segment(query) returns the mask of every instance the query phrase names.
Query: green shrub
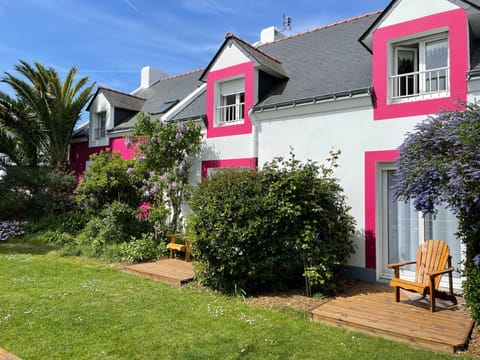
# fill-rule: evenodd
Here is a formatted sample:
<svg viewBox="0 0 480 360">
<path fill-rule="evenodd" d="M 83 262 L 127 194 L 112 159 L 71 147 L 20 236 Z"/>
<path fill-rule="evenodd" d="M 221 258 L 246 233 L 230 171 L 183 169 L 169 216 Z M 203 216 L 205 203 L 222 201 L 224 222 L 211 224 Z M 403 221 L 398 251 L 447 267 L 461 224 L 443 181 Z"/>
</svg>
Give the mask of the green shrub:
<svg viewBox="0 0 480 360">
<path fill-rule="evenodd" d="M 26 233 L 33 234 L 44 231 L 57 231 L 75 235 L 79 233 L 86 225 L 90 218 L 87 214 L 77 211 L 54 215 L 48 215 L 36 220 L 29 221 L 25 226 Z"/>
<path fill-rule="evenodd" d="M 133 165 L 133 160 L 124 160 L 118 152 L 111 153 L 106 150 L 91 156 L 92 164 L 85 173 L 84 177 L 76 190 L 78 202 L 87 209 L 92 212 L 98 211 L 116 201 L 125 203 L 135 208 L 139 205 L 141 196 L 140 192 L 141 182 L 138 180 L 134 180 L 134 176 L 128 173 L 128 169 Z"/>
<path fill-rule="evenodd" d="M 37 219 L 49 215 L 55 216 L 72 210 L 75 204 L 73 193 L 76 183 L 75 177 L 71 174 L 61 170 L 48 168 L 34 168 L 12 167 L 8 168 L 7 175 L 0 180 L 0 197 L 2 200 L 0 203 L 0 219 Z"/>
<path fill-rule="evenodd" d="M 466 271 L 467 281 L 463 282 L 464 297 L 465 297 L 467 305 L 471 312 L 472 318 L 478 323 L 480 323 L 480 253 L 475 256 L 474 263 L 466 265 Z"/>
<path fill-rule="evenodd" d="M 104 255 L 110 245 L 120 244 L 133 237 L 137 237 L 143 232 L 147 232 L 151 230 L 146 222 L 136 219 L 136 211 L 126 204 L 115 200 L 111 205 L 105 207 L 98 216 L 92 217 L 78 237 L 78 243 L 82 246 L 86 246 L 90 250 L 83 255 L 92 256 L 100 256 Z"/>
<path fill-rule="evenodd" d="M 249 293 L 293 287 L 306 283 L 307 292 L 310 296 L 313 291 L 333 292 L 341 283 L 342 266 L 354 250 L 351 238 L 354 228 L 354 220 L 349 214 L 342 188 L 332 176 L 332 169 L 309 161 L 304 164 L 295 160 L 293 154 L 290 160 L 276 159 L 261 171 L 229 170 L 220 172 L 203 181 L 194 191 L 190 205 L 194 214 L 189 218 L 188 233 L 192 239 L 197 275 L 206 285 L 226 292 L 245 291 Z M 333 154 L 332 166 L 338 154 Z"/>
<path fill-rule="evenodd" d="M 166 253 L 166 245 L 162 241 L 159 245 L 155 240 L 152 234 L 144 234 L 140 239 L 132 238 L 130 242 L 125 242 L 120 245 L 120 254 L 123 260 L 133 263 L 149 260 L 155 260 L 165 255 Z"/>
</svg>

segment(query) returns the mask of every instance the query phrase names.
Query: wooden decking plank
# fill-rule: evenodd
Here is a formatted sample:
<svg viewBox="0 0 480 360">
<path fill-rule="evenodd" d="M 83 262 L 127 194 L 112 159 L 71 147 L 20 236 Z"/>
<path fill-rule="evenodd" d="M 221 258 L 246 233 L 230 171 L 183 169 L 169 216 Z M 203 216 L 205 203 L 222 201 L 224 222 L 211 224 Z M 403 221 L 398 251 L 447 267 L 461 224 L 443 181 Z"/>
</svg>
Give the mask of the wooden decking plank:
<svg viewBox="0 0 480 360">
<path fill-rule="evenodd" d="M 410 338 L 413 337 L 431 342 L 440 343 L 445 343 L 451 346 L 461 346 L 464 342 L 464 338 L 451 335 L 451 330 L 446 327 L 434 328 L 425 324 L 415 323 L 408 321 L 401 322 L 397 321 L 393 322 L 387 321 L 380 316 L 376 317 L 366 317 L 353 311 L 349 313 L 344 311 L 336 312 L 331 309 L 322 313 L 315 313 L 314 316 L 328 317 L 332 319 L 364 328 L 369 328 L 386 332 Z"/>
<path fill-rule="evenodd" d="M 321 322 L 324 320 L 329 320 L 331 324 L 343 327 L 352 330 L 358 330 L 376 335 L 380 335 L 385 338 L 397 341 L 401 339 L 408 344 L 416 343 L 425 345 L 430 349 L 438 350 L 440 348 L 444 351 L 453 352 L 455 348 L 460 347 L 464 344 L 464 341 L 457 341 L 448 337 L 443 336 L 433 337 L 411 329 L 410 331 L 400 326 L 393 324 L 385 323 L 381 321 L 375 321 L 367 320 L 360 316 L 350 316 L 343 319 L 336 317 L 332 317 L 328 319 L 324 317 L 315 319 Z"/>
<path fill-rule="evenodd" d="M 400 303 L 395 303 L 393 291 L 387 286 L 368 287 L 364 286 L 363 291 L 347 293 L 323 304 L 312 311 L 312 320 L 352 330 L 359 331 L 429 349 L 439 351 L 453 352 L 464 345 L 467 341 L 473 324 L 468 311 L 464 310 L 462 304 L 453 307 L 447 302 L 439 302 L 439 311 L 430 314 L 428 301 L 417 296 L 409 300 L 408 292 L 402 292 Z"/>
<path fill-rule="evenodd" d="M 397 304 L 395 303 L 387 305 L 382 304 L 378 305 L 372 304 L 366 305 L 364 301 L 361 305 L 362 313 L 366 316 L 383 319 L 387 316 L 390 322 L 409 322 L 422 323 L 422 326 L 430 326 L 434 328 L 464 328 L 465 324 L 465 320 L 469 318 L 468 314 L 463 314 L 447 310 L 431 314 L 431 313 L 422 308 L 416 308 L 412 305 L 408 304 Z M 332 304 L 327 303 L 316 309 L 329 309 L 330 305 L 348 312 L 358 313 L 359 303 L 339 301 L 335 300 Z"/>
<path fill-rule="evenodd" d="M 145 277 L 155 280 L 167 283 L 172 285 L 179 286 L 187 282 L 192 280 L 194 276 L 192 264 L 191 263 L 175 259 L 163 259 L 155 262 L 138 264 L 127 266 L 124 269 L 126 272 Z"/>
</svg>

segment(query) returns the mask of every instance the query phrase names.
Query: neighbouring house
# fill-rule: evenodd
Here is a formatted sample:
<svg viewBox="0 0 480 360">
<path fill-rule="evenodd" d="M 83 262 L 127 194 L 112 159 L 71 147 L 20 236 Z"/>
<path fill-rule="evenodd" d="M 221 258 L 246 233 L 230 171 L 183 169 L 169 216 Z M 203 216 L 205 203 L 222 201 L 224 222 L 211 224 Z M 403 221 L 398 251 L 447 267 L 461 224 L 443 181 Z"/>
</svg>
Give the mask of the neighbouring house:
<svg viewBox="0 0 480 360">
<path fill-rule="evenodd" d="M 275 28 L 263 29 L 259 42 L 252 45 L 229 33 L 205 69 L 170 77 L 151 68 L 142 68 L 141 87 L 128 94 L 100 87 L 88 107 L 90 122 L 76 131 L 71 146 L 71 164 L 79 177 L 88 165 L 88 156 L 106 147 L 119 151 L 126 157 L 133 156 L 125 146 L 124 137 L 129 134 L 139 112 L 146 112 L 165 121 L 195 120 L 205 125 L 205 150 L 192 169 L 191 182 L 196 183 L 214 169 L 230 167 L 256 168 L 278 156 L 287 156 L 292 146 L 298 159 L 324 161 L 332 148 L 341 150 L 340 167 L 335 171 L 344 188 L 358 227 L 354 240 L 357 249 L 348 266 L 351 276 L 372 282 L 392 278 L 387 263 L 415 258 L 418 245 L 427 239 L 436 238 L 445 239 L 451 247 L 454 265 L 459 269 L 462 258 L 462 246 L 454 235 L 457 223 L 455 217 L 445 209 L 439 209 L 437 217 L 423 216 L 414 210 L 413 204 L 394 201 L 391 187 L 394 182 L 394 162 L 398 155 L 397 148 L 417 123 L 442 109 L 454 109 L 460 101 L 474 102 L 480 95 L 480 0 L 394 0 L 383 10 L 321 27 L 291 36 L 285 36 Z M 460 274 L 456 273 L 455 286 L 460 288 Z"/>
</svg>

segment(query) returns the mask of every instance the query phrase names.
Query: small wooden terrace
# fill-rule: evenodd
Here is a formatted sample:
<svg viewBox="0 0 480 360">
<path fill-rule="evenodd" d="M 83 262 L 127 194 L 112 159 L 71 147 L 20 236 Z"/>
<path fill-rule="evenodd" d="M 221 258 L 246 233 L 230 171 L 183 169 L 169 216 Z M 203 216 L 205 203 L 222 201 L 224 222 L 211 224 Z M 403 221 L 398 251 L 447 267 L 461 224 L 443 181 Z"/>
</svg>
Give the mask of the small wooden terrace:
<svg viewBox="0 0 480 360">
<path fill-rule="evenodd" d="M 429 304 L 428 300 L 419 295 L 401 290 L 401 301 L 397 303 L 394 300 L 394 293 L 392 288 L 386 285 L 378 284 L 357 284 L 348 288 L 344 294 L 322 304 L 311 311 L 313 321 L 344 328 L 349 330 L 362 332 L 392 340 L 406 343 L 412 346 L 437 351 L 452 353 L 465 347 L 467 343 L 474 324 L 469 313 L 464 306 L 464 302 L 459 298 L 459 304 L 454 306 L 447 302 L 437 300 L 437 311 L 432 314 L 429 310 Z"/>
<path fill-rule="evenodd" d="M 124 270 L 129 273 L 149 278 L 176 286 L 180 286 L 194 279 L 193 267 L 191 262 L 188 262 L 179 258 L 166 258 L 153 262 L 136 264 L 124 267 Z"/>
</svg>

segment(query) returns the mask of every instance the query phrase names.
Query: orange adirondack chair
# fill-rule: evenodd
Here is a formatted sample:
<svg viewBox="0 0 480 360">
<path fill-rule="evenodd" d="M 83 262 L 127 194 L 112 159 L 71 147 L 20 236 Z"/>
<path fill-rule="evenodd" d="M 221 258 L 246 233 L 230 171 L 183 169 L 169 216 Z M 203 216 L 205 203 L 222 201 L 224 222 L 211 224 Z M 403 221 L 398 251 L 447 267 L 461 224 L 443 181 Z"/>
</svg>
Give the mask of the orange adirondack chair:
<svg viewBox="0 0 480 360">
<path fill-rule="evenodd" d="M 453 293 L 453 285 L 452 274 L 454 270 L 451 264 L 450 250 L 448 244 L 441 240 L 429 240 L 420 245 L 418 249 L 416 261 L 407 261 L 396 263 L 386 265 L 394 270 L 394 276 L 389 285 L 395 288 L 395 301 L 400 302 L 400 289 L 406 290 L 419 293 L 424 296 L 429 295 L 430 299 L 430 311 L 435 312 L 435 299 L 438 298 L 451 301 L 456 305 L 457 300 Z M 400 279 L 400 267 L 410 264 L 416 264 L 416 270 L 415 281 L 411 281 Z M 449 293 L 438 290 L 443 273 L 449 275 Z"/>
</svg>

